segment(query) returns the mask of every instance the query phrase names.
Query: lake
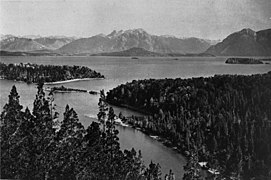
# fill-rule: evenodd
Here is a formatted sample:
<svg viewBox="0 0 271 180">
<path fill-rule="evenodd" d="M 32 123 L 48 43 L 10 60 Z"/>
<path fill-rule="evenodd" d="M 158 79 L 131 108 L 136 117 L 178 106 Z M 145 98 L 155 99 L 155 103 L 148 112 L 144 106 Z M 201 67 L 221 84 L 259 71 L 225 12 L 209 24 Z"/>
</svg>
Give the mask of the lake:
<svg viewBox="0 0 271 180">
<path fill-rule="evenodd" d="M 64 65 L 71 65 L 86 66 L 99 72 L 107 78 L 103 80 L 92 79 L 94 80 L 71 82 L 64 85 L 67 87 L 99 91 L 103 89 L 107 91 L 123 83 L 129 82 L 133 80 L 143 79 L 176 78 L 184 78 L 205 76 L 212 76 L 216 74 L 246 74 L 265 73 L 271 70 L 271 64 L 247 65 L 241 65 L 225 64 L 226 57 L 181 57 L 176 60 L 172 60 L 175 58 L 156 57 L 133 59 L 125 57 L 70 57 L 0 57 L 1 62 L 8 63 L 27 63 L 27 62 L 39 64 Z M 124 149 L 130 149 L 133 147 L 137 150 L 141 150 L 145 164 L 149 164 L 151 160 L 161 165 L 163 174 L 168 173 L 171 168 L 176 175 L 176 179 L 181 179 L 184 172 L 183 167 L 185 164 L 185 157 L 168 148 L 137 130 L 127 127 L 122 127 L 118 126 L 121 147 Z M 92 121 L 96 119 L 98 111 L 98 102 L 99 96 L 82 93 L 58 93 L 54 96 L 57 111 L 62 114 L 67 103 L 76 110 L 79 116 L 80 120 L 84 126 L 88 126 Z M 0 99 L 1 111 L 8 98 L 12 85 L 16 85 L 18 93 L 21 96 L 20 101 L 25 107 L 27 106 L 32 110 L 32 104 L 37 90 L 34 84 L 28 85 L 22 82 L 17 82 L 5 80 L 0 80 L 0 89 L 1 95 Z M 116 115 L 120 112 L 127 116 L 141 114 L 122 108 L 114 107 Z M 45 85 L 48 86 L 59 86 L 63 84 L 56 85 Z"/>
</svg>

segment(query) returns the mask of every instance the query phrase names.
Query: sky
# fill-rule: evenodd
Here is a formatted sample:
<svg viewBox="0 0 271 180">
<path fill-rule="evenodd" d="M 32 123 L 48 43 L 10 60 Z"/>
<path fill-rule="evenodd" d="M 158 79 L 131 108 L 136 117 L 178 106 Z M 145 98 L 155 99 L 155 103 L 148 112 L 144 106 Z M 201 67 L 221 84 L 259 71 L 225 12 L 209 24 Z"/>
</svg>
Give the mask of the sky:
<svg viewBox="0 0 271 180">
<path fill-rule="evenodd" d="M 89 37 L 101 33 L 108 34 L 114 30 L 124 30 L 142 28 L 151 34 L 158 35 L 173 35 L 177 37 L 195 37 L 209 39 L 223 39 L 230 34 L 245 28 L 250 28 L 256 31 L 271 28 L 271 0 L 88 0 L 16 0 L 0 0 L 0 34 L 27 35 L 40 35 L 44 36 L 57 35 L 84 37 Z"/>
</svg>

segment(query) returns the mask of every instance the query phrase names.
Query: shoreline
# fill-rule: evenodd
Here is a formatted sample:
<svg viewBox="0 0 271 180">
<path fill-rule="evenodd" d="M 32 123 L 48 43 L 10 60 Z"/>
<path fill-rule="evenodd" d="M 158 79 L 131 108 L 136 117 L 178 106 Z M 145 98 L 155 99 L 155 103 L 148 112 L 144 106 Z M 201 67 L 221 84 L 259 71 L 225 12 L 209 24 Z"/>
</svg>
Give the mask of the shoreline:
<svg viewBox="0 0 271 180">
<path fill-rule="evenodd" d="M 73 82 L 81 81 L 94 80 L 102 80 L 106 78 L 84 78 L 80 79 L 76 78 L 78 79 L 73 79 L 61 81 L 51 82 L 45 82 L 44 85 L 50 85 L 63 84 Z"/>
<path fill-rule="evenodd" d="M 114 120 L 114 124 L 118 126 L 125 127 L 129 127 L 135 130 L 139 131 L 152 139 L 160 143 L 167 148 L 170 149 L 183 156 L 186 158 L 187 158 L 188 154 L 184 153 L 175 146 L 165 144 L 169 142 L 171 143 L 170 141 L 160 135 L 154 135 L 150 133 L 149 133 L 142 128 L 129 124 L 129 122 L 123 122 L 123 120 L 121 118 L 117 117 Z M 86 115 L 85 113 L 85 116 L 89 118 L 93 118 L 97 120 L 97 122 L 99 122 L 96 116 L 90 115 Z M 126 118 L 125 116 L 124 118 Z"/>
<path fill-rule="evenodd" d="M 149 132 L 144 128 L 138 127 L 140 126 L 130 124 L 127 118 L 131 118 L 129 117 L 123 117 L 122 119 L 120 118 L 115 119 L 115 125 L 125 127 L 129 127 L 135 130 L 139 131 L 155 141 L 156 141 L 167 148 L 168 149 L 173 151 L 178 154 L 182 156 L 187 160 L 191 156 L 190 152 L 184 149 L 179 147 L 179 145 L 174 145 L 172 141 L 161 135 L 157 135 L 159 134 Z M 213 175 L 217 175 L 221 173 L 217 169 L 213 169 L 207 166 L 208 162 L 209 161 L 203 160 L 205 161 L 199 161 L 198 164 L 200 167 L 201 172 L 208 171 L 208 173 L 209 173 Z M 123 123 L 123 119 L 126 119 L 125 123 L 124 121 Z"/>
<path fill-rule="evenodd" d="M 178 145 L 174 145 L 173 142 L 165 137 L 162 136 L 154 133 L 150 133 L 143 128 L 129 124 L 129 122 L 122 122 L 123 121 L 119 118 L 117 119 L 120 119 L 121 123 L 119 124 L 115 124 L 124 127 L 129 127 L 135 130 L 139 131 L 147 136 L 153 140 L 159 143 L 164 146 L 168 149 L 182 156 L 188 161 L 189 157 L 191 156 L 190 152 L 182 148 L 178 148 Z M 198 165 L 200 168 L 201 174 L 204 174 L 204 172 L 209 173 L 213 175 L 219 175 L 220 173 L 217 169 L 213 169 L 207 166 L 208 162 L 209 161 L 203 160 L 205 161 L 198 161 Z"/>
</svg>

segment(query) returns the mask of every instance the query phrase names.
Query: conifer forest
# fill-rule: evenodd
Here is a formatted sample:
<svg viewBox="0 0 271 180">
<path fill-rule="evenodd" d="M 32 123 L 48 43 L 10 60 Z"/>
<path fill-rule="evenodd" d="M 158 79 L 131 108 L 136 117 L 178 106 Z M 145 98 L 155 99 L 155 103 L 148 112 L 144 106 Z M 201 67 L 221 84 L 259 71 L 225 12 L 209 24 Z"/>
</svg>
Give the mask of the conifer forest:
<svg viewBox="0 0 271 180">
<path fill-rule="evenodd" d="M 128 119 L 129 123 L 136 127 L 142 128 L 146 133 L 160 136 L 168 140 L 168 146 L 176 146 L 180 152 L 187 155 L 191 162 L 186 168 L 194 169 L 194 171 L 186 173 L 184 179 L 193 179 L 200 176 L 196 169 L 199 169 L 198 162 L 207 162 L 208 169 L 213 169 L 218 179 L 271 179 L 271 72 L 264 74 L 259 74 L 247 76 L 243 75 L 216 75 L 213 77 L 202 78 L 204 77 L 185 79 L 154 79 L 133 81 L 119 86 L 110 91 L 107 96 L 107 101 L 112 104 L 135 109 L 146 114 L 145 118 L 139 118 L 135 117 Z"/>
</svg>

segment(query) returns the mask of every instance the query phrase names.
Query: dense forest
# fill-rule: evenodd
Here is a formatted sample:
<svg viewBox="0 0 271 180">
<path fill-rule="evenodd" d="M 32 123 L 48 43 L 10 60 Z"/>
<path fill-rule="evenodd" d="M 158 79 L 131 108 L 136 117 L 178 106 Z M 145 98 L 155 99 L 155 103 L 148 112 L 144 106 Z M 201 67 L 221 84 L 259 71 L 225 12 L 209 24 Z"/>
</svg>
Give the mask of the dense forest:
<svg viewBox="0 0 271 180">
<path fill-rule="evenodd" d="M 181 152 L 187 155 L 189 164 L 185 167 L 189 169 L 183 179 L 196 179 L 200 178 L 199 167 L 199 162 L 207 162 L 207 167 L 217 179 L 271 179 L 271 72 L 264 74 L 259 74 L 247 76 L 243 75 L 215 75 L 214 77 L 182 79 L 164 79 L 156 80 L 154 79 L 133 81 L 119 86 L 108 92 L 107 97 L 107 102 L 115 105 L 129 107 L 148 114 L 143 118 L 133 118 L 134 126 L 142 129 L 146 132 L 153 135 L 157 135 L 166 139 Z"/>
<path fill-rule="evenodd" d="M 36 97 L 33 104 L 33 109 L 32 113 L 27 107 L 23 110 L 23 106 L 19 102 L 19 96 L 15 86 L 12 87 L 7 104 L 5 105 L 1 114 L 1 168 L 0 179 L 50 179 L 54 180 L 71 179 L 77 179 L 112 180 L 116 179 L 120 180 L 124 179 L 135 180 L 161 180 L 161 173 L 159 164 L 151 163 L 146 167 L 143 163 L 140 151 L 136 152 L 134 149 L 121 151 L 118 139 L 118 132 L 115 127 L 113 121 L 115 117 L 113 108 L 109 108 L 106 102 L 104 94 L 102 90 L 99 102 L 98 122 L 93 122 L 86 128 L 81 124 L 75 111 L 67 105 L 61 121 L 56 111 L 55 111 L 52 93 L 46 96 L 43 90 L 43 84 L 39 83 Z M 175 180 L 174 174 L 170 171 L 166 176 L 166 180 Z"/>
<path fill-rule="evenodd" d="M 26 63 L 28 64 L 19 63 L 21 64 L 9 64 L 7 65 L 3 63 L 0 63 L 0 77 L 5 79 L 12 80 L 23 81 L 29 83 L 36 83 L 41 81 L 46 82 L 52 82 L 69 80 L 73 79 L 94 78 L 104 78 L 104 76 L 99 73 L 84 66 L 69 66 L 65 65 L 61 66 L 53 65 L 41 65 Z"/>
</svg>

